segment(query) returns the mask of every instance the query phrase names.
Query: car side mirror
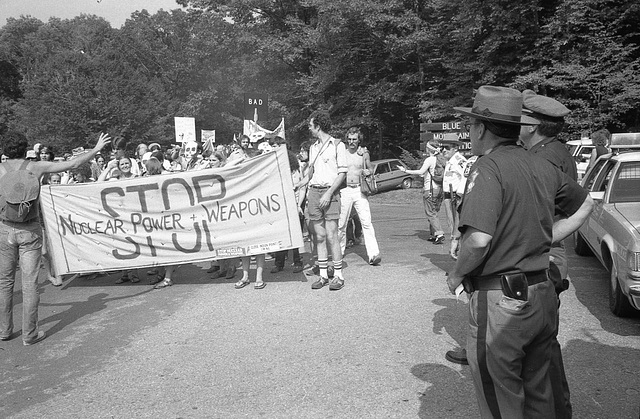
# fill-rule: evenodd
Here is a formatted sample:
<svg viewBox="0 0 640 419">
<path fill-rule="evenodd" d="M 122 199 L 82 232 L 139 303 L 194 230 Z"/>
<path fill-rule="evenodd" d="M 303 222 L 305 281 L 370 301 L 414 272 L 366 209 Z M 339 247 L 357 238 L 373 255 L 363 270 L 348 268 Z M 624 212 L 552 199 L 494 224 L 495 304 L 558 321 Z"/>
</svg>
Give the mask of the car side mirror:
<svg viewBox="0 0 640 419">
<path fill-rule="evenodd" d="M 592 191 L 594 192 L 590 192 L 590 194 L 591 198 L 595 201 L 601 201 L 605 198 L 604 197 L 605 192 L 603 191 Z"/>
</svg>

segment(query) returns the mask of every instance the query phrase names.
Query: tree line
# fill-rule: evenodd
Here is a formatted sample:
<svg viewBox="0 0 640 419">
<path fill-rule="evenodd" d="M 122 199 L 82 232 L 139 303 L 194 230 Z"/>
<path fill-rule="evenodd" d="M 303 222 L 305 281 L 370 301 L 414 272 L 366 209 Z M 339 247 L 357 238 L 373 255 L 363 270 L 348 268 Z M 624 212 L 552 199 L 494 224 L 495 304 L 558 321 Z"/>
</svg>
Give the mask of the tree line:
<svg viewBox="0 0 640 419">
<path fill-rule="evenodd" d="M 85 15 L 65 20 L 53 18 L 46 23 L 31 17 L 11 18 L 0 30 L 0 130 L 19 129 L 32 141 L 49 144 L 62 151 L 93 143 L 101 130 L 135 143 L 146 142 L 173 143 L 173 117 L 195 116 L 197 129 L 215 129 L 218 141 L 227 142 L 242 129 L 244 92 L 269 94 L 269 116 L 259 124 L 271 130 L 285 117 L 288 140 L 296 144 L 309 138 L 305 120 L 314 109 L 329 109 L 338 134 L 352 124 L 359 124 L 367 134 L 367 144 L 376 158 L 398 156 L 403 149 L 419 149 L 419 123 L 455 120 L 453 106 L 470 106 L 474 89 L 484 84 L 504 85 L 523 90 L 528 88 L 560 100 L 572 110 L 564 139 L 577 138 L 604 127 L 613 132 L 640 131 L 640 4 L 634 1 L 570 0 L 231 0 L 176 0 L 185 10 L 134 13 L 119 30 L 100 17 Z"/>
</svg>

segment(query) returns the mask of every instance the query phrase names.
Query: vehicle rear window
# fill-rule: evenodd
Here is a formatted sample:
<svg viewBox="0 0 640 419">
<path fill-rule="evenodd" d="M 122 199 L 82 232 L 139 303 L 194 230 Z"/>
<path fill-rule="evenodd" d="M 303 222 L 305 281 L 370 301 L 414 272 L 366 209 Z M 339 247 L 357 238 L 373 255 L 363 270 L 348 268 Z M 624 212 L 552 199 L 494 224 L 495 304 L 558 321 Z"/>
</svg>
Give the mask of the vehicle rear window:
<svg viewBox="0 0 640 419">
<path fill-rule="evenodd" d="M 621 165 L 611 189 L 610 200 L 611 203 L 635 202 L 640 202 L 640 162 L 628 162 L 620 164 Z"/>
</svg>

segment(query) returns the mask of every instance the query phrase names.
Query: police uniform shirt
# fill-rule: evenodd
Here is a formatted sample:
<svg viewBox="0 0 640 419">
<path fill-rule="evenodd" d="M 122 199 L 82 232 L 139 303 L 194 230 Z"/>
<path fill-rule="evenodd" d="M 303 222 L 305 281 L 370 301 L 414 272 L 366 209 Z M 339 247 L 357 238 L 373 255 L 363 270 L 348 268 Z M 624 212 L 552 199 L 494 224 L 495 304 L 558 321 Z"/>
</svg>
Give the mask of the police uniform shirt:
<svg viewBox="0 0 640 419">
<path fill-rule="evenodd" d="M 460 231 L 464 232 L 467 227 L 472 227 L 492 236 L 490 247 L 484 261 L 470 276 L 492 275 L 513 272 L 528 272 L 546 269 L 549 265 L 548 254 L 551 245 L 554 210 L 554 201 L 566 215 L 570 215 L 579 209 L 586 198 L 587 192 L 567 176 L 555 168 L 548 162 L 515 145 L 504 145 L 494 148 L 489 154 L 482 156 L 474 165 L 468 179 L 460 219 Z"/>
<path fill-rule="evenodd" d="M 575 161 L 564 144 L 554 138 L 540 141 L 528 150 L 538 155 L 551 163 L 574 180 L 577 180 L 577 170 Z"/>
</svg>

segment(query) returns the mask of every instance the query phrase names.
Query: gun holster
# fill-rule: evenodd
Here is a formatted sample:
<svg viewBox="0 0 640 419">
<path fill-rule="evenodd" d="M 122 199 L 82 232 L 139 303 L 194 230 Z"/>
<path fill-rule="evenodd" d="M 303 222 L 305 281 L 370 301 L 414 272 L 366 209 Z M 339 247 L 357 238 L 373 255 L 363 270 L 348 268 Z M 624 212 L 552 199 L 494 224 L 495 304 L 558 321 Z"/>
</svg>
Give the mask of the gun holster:
<svg viewBox="0 0 640 419">
<path fill-rule="evenodd" d="M 524 301 L 528 301 L 528 284 L 526 276 L 524 273 L 514 273 L 512 274 L 505 274 L 501 275 L 501 285 L 503 294 L 508 297 Z"/>
</svg>

